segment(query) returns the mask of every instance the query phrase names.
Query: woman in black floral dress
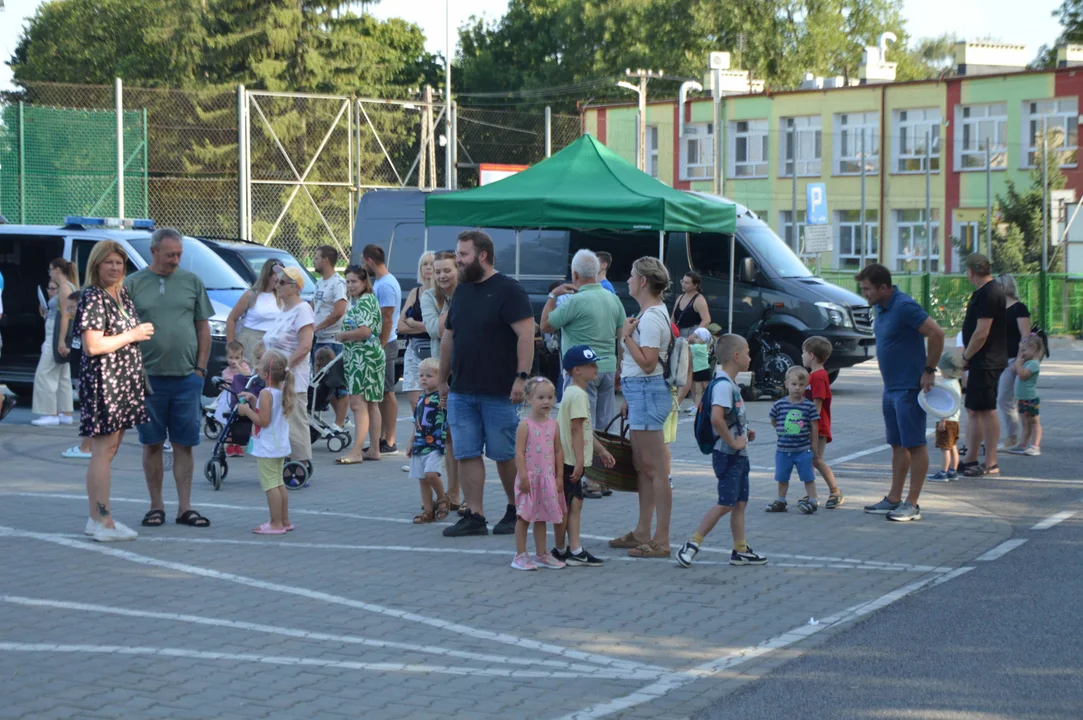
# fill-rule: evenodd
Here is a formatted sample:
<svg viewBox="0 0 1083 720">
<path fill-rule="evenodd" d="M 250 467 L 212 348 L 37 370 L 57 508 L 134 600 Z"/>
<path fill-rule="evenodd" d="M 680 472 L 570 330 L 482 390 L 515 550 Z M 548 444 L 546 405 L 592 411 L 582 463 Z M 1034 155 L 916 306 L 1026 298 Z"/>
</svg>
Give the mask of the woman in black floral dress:
<svg viewBox="0 0 1083 720">
<path fill-rule="evenodd" d="M 74 329 L 83 338 L 80 380 L 80 435 L 91 438 L 91 458 L 87 474 L 87 490 L 90 514 L 84 533 L 101 542 L 136 539 L 137 533 L 113 519 L 109 502 L 111 465 L 125 431 L 148 420 L 145 404 L 145 385 L 142 356 L 138 343 L 152 337 L 155 328 L 149 323 L 139 323 L 136 311 L 123 285 L 127 255 L 121 245 L 114 241 L 100 241 L 94 247 L 88 260 L 86 284 L 76 311 Z"/>
</svg>

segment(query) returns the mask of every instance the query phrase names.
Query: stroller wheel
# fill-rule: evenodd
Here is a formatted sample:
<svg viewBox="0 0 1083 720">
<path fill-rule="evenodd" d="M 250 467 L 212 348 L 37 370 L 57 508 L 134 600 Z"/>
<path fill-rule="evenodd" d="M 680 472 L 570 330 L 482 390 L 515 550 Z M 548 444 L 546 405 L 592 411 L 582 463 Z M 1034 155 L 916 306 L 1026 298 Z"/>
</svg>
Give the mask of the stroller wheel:
<svg viewBox="0 0 1083 720">
<path fill-rule="evenodd" d="M 342 434 L 344 438 L 344 448 L 352 445 L 353 439 L 352 435 L 348 431 L 344 431 Z"/>
<path fill-rule="evenodd" d="M 327 447 L 330 453 L 340 453 L 348 444 L 348 435 L 342 434 L 337 434 L 327 438 Z"/>
<path fill-rule="evenodd" d="M 223 479 L 228 472 L 228 467 L 224 460 L 212 457 L 206 464 L 205 469 L 205 475 L 208 481 L 211 482 L 215 490 L 220 490 Z"/>
<path fill-rule="evenodd" d="M 288 489 L 292 490 L 304 488 L 307 484 L 310 476 L 310 466 L 300 462 L 293 461 L 286 463 L 283 467 L 283 482 Z"/>
<path fill-rule="evenodd" d="M 203 431 L 206 437 L 211 440 L 216 440 L 221 430 L 221 425 L 215 420 L 209 417 L 205 419 Z"/>
</svg>

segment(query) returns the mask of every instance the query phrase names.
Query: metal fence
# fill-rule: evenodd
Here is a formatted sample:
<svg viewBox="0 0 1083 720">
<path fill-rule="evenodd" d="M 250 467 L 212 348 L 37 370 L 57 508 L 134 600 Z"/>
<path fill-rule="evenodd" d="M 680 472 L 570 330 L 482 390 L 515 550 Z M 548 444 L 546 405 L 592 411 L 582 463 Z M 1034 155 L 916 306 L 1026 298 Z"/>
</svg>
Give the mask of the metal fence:
<svg viewBox="0 0 1083 720">
<path fill-rule="evenodd" d="M 1050 273 L 1045 275 L 1045 299 L 1043 303 L 1043 276 L 1039 274 L 1014 275 L 1020 300 L 1025 303 L 1032 314 L 1034 324 L 1042 326 L 1048 333 L 1079 335 L 1083 326 L 1083 277 Z M 900 290 L 916 299 L 945 330 L 957 331 L 961 329 L 967 302 L 974 289 L 964 275 L 914 274 L 893 273 L 892 278 Z M 823 279 L 857 293 L 859 289 L 852 273 L 822 272 Z"/>
<path fill-rule="evenodd" d="M 226 86 L 193 90 L 123 87 L 120 95 L 125 119 L 124 144 L 127 168 L 124 215 L 153 217 L 157 224 L 177 227 L 187 234 L 248 239 L 286 249 L 309 263 L 313 248 L 326 243 L 349 249 L 357 200 L 365 191 L 379 188 L 476 186 L 480 163 L 534 164 L 573 141 L 581 132 L 581 117 L 549 114 L 543 109 L 522 112 L 485 108 L 454 108 L 450 113 L 439 99 L 394 100 L 255 91 Z M 18 111 L 56 115 L 56 137 L 65 139 L 72 150 L 102 157 L 103 178 L 116 180 L 115 131 L 93 138 L 80 128 L 95 118 L 104 129 L 115 116 L 116 87 L 30 82 L 0 105 L 0 153 L 18 144 Z M 87 200 L 58 192 L 62 183 L 23 182 L 25 205 L 42 211 L 20 217 L 18 160 L 0 154 L 0 211 L 28 222 L 54 224 L 67 214 L 120 215 L 113 195 Z M 78 159 L 69 163 L 53 151 L 49 161 L 79 169 Z M 447 180 L 447 153 L 458 163 L 450 184 Z M 142 173 L 136 183 L 130 174 L 141 166 Z"/>
</svg>

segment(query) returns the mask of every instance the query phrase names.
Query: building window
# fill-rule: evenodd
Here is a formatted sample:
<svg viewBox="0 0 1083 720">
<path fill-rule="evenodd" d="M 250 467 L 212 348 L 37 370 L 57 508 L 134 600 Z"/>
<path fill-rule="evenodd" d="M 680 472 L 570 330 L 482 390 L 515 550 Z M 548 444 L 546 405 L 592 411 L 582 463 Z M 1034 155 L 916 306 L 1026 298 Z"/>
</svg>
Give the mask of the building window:
<svg viewBox="0 0 1083 720">
<path fill-rule="evenodd" d="M 837 266 L 839 270 L 860 269 L 862 257 L 861 230 L 861 210 L 848 210 L 836 212 L 838 231 L 838 243 Z M 879 261 L 879 251 L 878 240 L 879 234 L 878 211 L 865 209 L 865 237 L 864 258 L 866 264 Z"/>
<path fill-rule="evenodd" d="M 925 172 L 927 155 L 926 140 L 931 136 L 930 163 L 930 172 L 939 172 L 940 134 L 941 118 L 939 108 L 900 111 L 895 114 L 896 125 L 895 136 L 897 140 L 895 154 L 895 173 L 914 173 Z"/>
<path fill-rule="evenodd" d="M 658 178 L 659 174 L 659 164 L 658 160 L 659 156 L 659 132 L 657 126 L 648 126 L 646 134 L 646 172 L 654 178 Z"/>
<path fill-rule="evenodd" d="M 780 211 L 780 234 L 787 245 L 797 254 L 802 257 L 808 257 L 808 255 L 802 253 L 803 247 L 800 241 L 803 237 L 804 229 L 806 225 L 805 210 L 797 210 L 797 235 L 794 234 L 793 219 L 793 211 Z"/>
<path fill-rule="evenodd" d="M 991 105 L 961 106 L 956 108 L 955 144 L 956 148 L 956 167 L 960 170 L 986 170 L 986 149 L 990 152 L 991 169 L 1005 169 L 1007 165 L 1007 107 L 1004 103 Z"/>
<path fill-rule="evenodd" d="M 713 124 L 685 124 L 685 135 L 681 138 L 680 179 L 688 181 L 709 179 L 713 178 L 714 153 L 713 136 Z"/>
<path fill-rule="evenodd" d="M 793 174 L 796 155 L 797 176 L 802 177 L 819 177 L 822 173 L 821 153 L 822 133 L 822 121 L 820 116 L 807 116 L 809 117 L 782 118 L 780 124 L 781 132 L 780 143 L 782 150 L 780 154 L 780 176 L 789 177 Z"/>
<path fill-rule="evenodd" d="M 1047 129 L 1048 151 L 1057 156 L 1059 167 L 1075 167 L 1077 163 L 1078 135 L 1078 121 L 1079 115 L 1078 98 L 1072 98 L 1026 103 L 1027 121 L 1025 125 L 1027 153 L 1025 167 L 1036 167 L 1040 161 L 1042 150 L 1043 117 Z"/>
<path fill-rule="evenodd" d="M 766 120 L 730 121 L 729 128 L 729 176 L 733 178 L 766 178 L 768 174 L 768 125 Z"/>
<path fill-rule="evenodd" d="M 930 226 L 932 238 L 931 248 L 926 237 L 925 209 L 901 210 L 895 211 L 896 266 L 894 270 L 908 272 L 937 272 L 939 268 L 939 233 L 938 210 L 933 208 Z M 931 262 L 929 256 L 931 250 Z"/>
<path fill-rule="evenodd" d="M 879 113 L 870 112 L 866 113 L 835 114 L 835 126 L 837 138 L 835 145 L 835 175 L 857 175 L 861 173 L 862 154 L 864 154 L 865 170 L 866 174 L 875 174 L 879 172 L 880 143 L 879 138 Z"/>
</svg>

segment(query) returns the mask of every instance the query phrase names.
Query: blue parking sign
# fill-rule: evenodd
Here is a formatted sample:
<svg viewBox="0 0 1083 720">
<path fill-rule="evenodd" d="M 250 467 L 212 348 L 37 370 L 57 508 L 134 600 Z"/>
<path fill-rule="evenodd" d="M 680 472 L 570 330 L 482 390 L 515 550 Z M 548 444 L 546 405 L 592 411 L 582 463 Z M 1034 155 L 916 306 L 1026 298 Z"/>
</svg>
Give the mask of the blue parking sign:
<svg viewBox="0 0 1083 720">
<path fill-rule="evenodd" d="M 826 192 L 826 187 L 824 183 L 809 183 L 806 188 L 806 197 L 807 205 L 806 210 L 807 224 L 812 225 L 824 225 L 828 224 L 828 212 Z"/>
</svg>

